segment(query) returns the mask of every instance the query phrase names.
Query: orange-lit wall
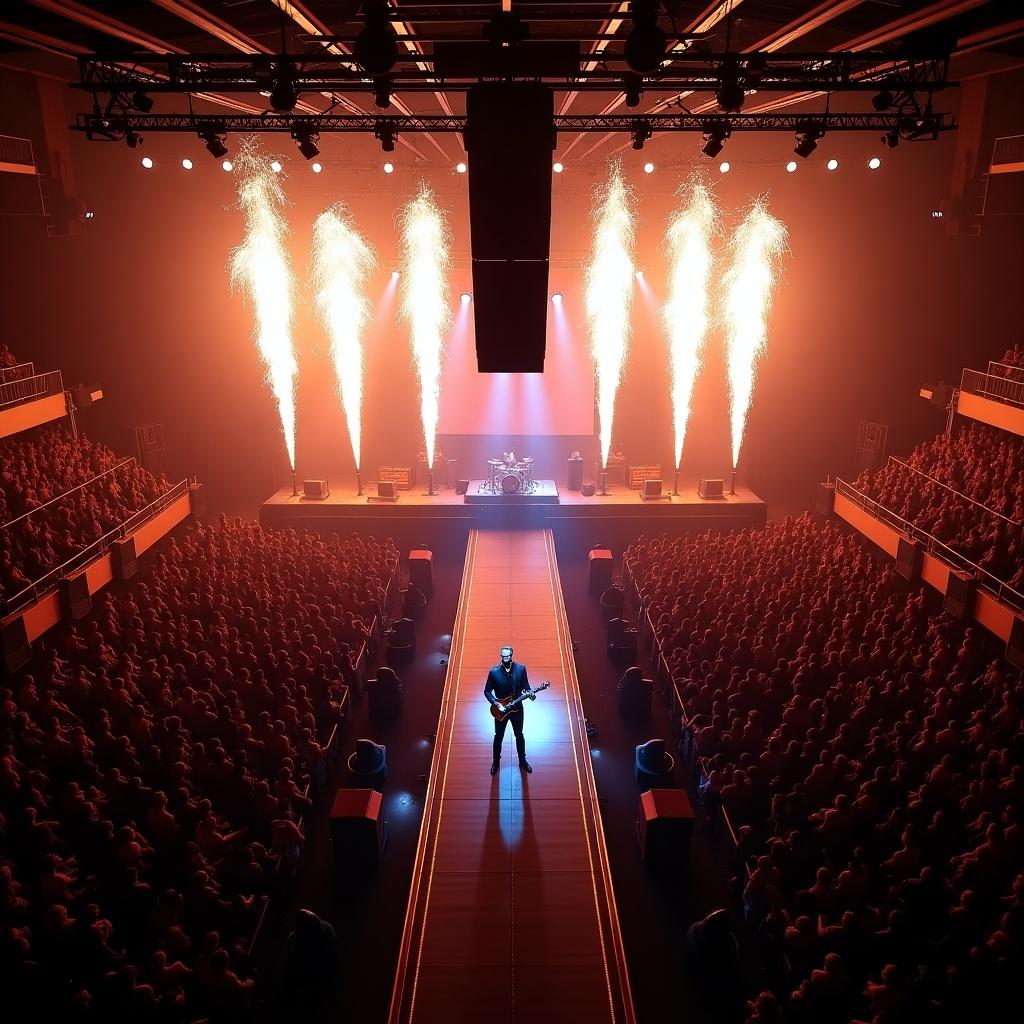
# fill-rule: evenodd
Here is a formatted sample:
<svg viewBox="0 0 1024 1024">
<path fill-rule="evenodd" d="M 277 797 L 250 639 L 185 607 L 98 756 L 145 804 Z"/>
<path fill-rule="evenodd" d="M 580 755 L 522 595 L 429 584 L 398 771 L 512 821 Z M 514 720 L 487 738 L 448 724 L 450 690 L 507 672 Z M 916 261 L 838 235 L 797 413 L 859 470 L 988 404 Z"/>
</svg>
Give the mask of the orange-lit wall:
<svg viewBox="0 0 1024 1024">
<path fill-rule="evenodd" d="M 836 515 L 843 519 L 892 557 L 896 555 L 899 537 L 898 531 L 873 517 L 844 495 L 836 494 L 834 508 Z M 972 611 L 973 618 L 995 635 L 1004 641 L 1008 641 L 1014 618 L 1014 612 L 987 593 L 976 590 Z M 921 578 L 940 593 L 945 595 L 950 574 L 950 567 L 940 559 L 926 553 L 922 555 Z"/>
<path fill-rule="evenodd" d="M 1024 409 L 1018 408 L 977 395 L 960 391 L 957 407 L 957 413 L 1002 429 L 1024 436 Z"/>
<path fill-rule="evenodd" d="M 67 412 L 64 393 L 14 406 L 0 411 L 0 437 L 6 437 L 65 416 Z"/>
</svg>

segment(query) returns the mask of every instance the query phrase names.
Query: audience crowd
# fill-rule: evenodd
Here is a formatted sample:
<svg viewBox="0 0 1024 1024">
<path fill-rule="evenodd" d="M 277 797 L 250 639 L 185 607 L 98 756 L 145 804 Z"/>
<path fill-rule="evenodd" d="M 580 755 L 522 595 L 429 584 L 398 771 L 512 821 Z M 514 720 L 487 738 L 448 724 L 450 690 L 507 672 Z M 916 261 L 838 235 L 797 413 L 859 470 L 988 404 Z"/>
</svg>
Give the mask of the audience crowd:
<svg viewBox="0 0 1024 1024">
<path fill-rule="evenodd" d="M 1020 676 L 985 655 L 982 629 L 928 613 L 924 593 L 908 592 L 889 563 L 877 561 L 854 535 L 805 515 L 758 530 L 638 540 L 624 556 L 683 702 L 683 727 L 703 766 L 701 792 L 709 814 L 724 806 L 738 837 L 745 917 L 757 936 L 771 984 L 750 1006 L 749 1024 L 866 1021 L 877 1024 L 1006 1019 L 1006 1007 L 1019 1005 L 1018 976 L 1024 939 L 1024 836 L 1019 819 L 1024 801 L 1024 689 Z"/>
<path fill-rule="evenodd" d="M 280 874 L 297 866 L 304 841 L 303 815 L 326 777 L 325 745 L 356 679 L 356 657 L 382 607 L 399 558 L 394 545 L 354 536 L 343 541 L 222 519 L 216 527 L 198 525 L 157 555 L 149 573 L 126 593 L 106 595 L 86 623 L 70 628 L 39 670 L 0 690 L 0 965 L 5 1019 L 224 1021 L 246 1018 L 254 980 L 248 950 L 262 909 Z"/>
<path fill-rule="evenodd" d="M 970 422 L 954 438 L 943 435 L 917 446 L 905 462 L 891 459 L 876 472 L 863 472 L 854 486 L 873 500 L 1023 593 L 1024 587 L 1024 438 L 980 423 Z"/>
<path fill-rule="evenodd" d="M 1012 348 L 1008 348 L 1002 357 L 999 361 L 1008 367 L 1024 369 L 1024 346 L 1020 343 L 1016 343 Z M 1015 379 L 1019 379 L 1019 374 L 1008 374 L 1008 376 L 1012 375 Z"/>
<path fill-rule="evenodd" d="M 19 360 L 10 349 L 7 344 L 0 344 L 0 369 L 4 369 L 18 365 Z"/>
<path fill-rule="evenodd" d="M 80 435 L 75 439 L 61 427 L 49 427 L 33 433 L 19 435 L 0 442 L 0 540 L 0 596 L 11 596 L 63 563 L 160 497 L 170 488 L 168 482 L 144 469 L 133 459 L 124 460 L 106 446 Z"/>
</svg>

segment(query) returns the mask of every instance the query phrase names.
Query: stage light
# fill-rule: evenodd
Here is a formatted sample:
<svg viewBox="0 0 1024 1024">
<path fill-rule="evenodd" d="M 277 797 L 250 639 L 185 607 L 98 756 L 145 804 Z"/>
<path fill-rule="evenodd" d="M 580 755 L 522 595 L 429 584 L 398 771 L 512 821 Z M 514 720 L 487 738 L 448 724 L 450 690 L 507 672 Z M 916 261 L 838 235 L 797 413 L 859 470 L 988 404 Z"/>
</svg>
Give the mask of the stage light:
<svg viewBox="0 0 1024 1024">
<path fill-rule="evenodd" d="M 623 83 L 623 89 L 626 107 L 633 108 L 640 104 L 643 90 L 643 80 L 642 76 L 632 73 L 627 73 L 624 78 Z"/>
<path fill-rule="evenodd" d="M 877 95 L 872 98 L 872 105 L 875 110 L 880 113 L 889 109 L 893 106 L 894 100 L 892 92 L 887 89 L 883 89 Z"/>
<path fill-rule="evenodd" d="M 879 168 L 881 163 L 880 158 L 876 157 L 871 157 L 868 162 L 868 168 L 874 170 Z"/>
<path fill-rule="evenodd" d="M 219 132 L 212 130 L 199 133 L 198 137 L 204 143 L 205 147 L 212 157 L 216 159 L 223 159 L 228 153 L 228 148 Z"/>
<path fill-rule="evenodd" d="M 316 161 L 311 164 L 311 168 L 312 172 L 318 174 L 322 172 L 323 168 L 322 164 L 318 161 Z"/>
<path fill-rule="evenodd" d="M 786 165 L 787 172 L 792 173 L 796 171 L 798 166 L 796 161 L 790 160 Z"/>
<path fill-rule="evenodd" d="M 725 141 L 730 137 L 730 131 L 725 125 L 715 125 L 704 135 L 705 141 L 701 151 L 707 156 L 712 159 L 718 156 L 721 152 L 724 146 Z"/>
<path fill-rule="evenodd" d="M 233 171 L 233 164 L 231 160 L 225 159 L 222 163 L 222 168 L 225 172 L 229 172 Z"/>
<path fill-rule="evenodd" d="M 271 162 L 271 170 L 275 173 L 280 173 L 283 169 L 283 165 L 276 159 Z"/>
<path fill-rule="evenodd" d="M 380 141 L 383 153 L 394 152 L 395 148 L 396 133 L 393 128 L 384 121 L 378 121 L 375 127 L 374 136 Z"/>
<path fill-rule="evenodd" d="M 393 173 L 395 168 L 394 163 L 388 161 L 383 164 L 383 169 L 384 173 L 389 174 Z"/>
<path fill-rule="evenodd" d="M 193 161 L 189 158 L 183 158 L 181 161 L 181 166 L 186 170 L 191 170 L 193 167 Z"/>
<path fill-rule="evenodd" d="M 839 164 L 838 160 L 834 158 L 830 158 L 827 162 L 826 166 L 827 170 L 832 171 L 836 170 L 838 168 Z"/>
<path fill-rule="evenodd" d="M 652 134 L 650 126 L 646 121 L 637 121 L 631 132 L 631 144 L 633 149 L 637 151 L 643 150 L 644 143 L 650 139 Z"/>
<path fill-rule="evenodd" d="M 391 274 L 391 278 L 396 281 L 400 276 L 400 272 L 397 270 L 393 270 Z"/>
<path fill-rule="evenodd" d="M 154 103 L 153 99 L 141 91 L 137 91 L 132 95 L 130 103 L 131 107 L 143 113 L 148 113 L 152 110 Z"/>
<path fill-rule="evenodd" d="M 456 164 L 455 171 L 460 174 L 465 174 L 467 171 L 467 164 L 461 161 Z"/>
<path fill-rule="evenodd" d="M 898 146 L 900 139 L 899 130 L 894 128 L 881 137 L 881 141 L 889 148 L 892 149 Z"/>
<path fill-rule="evenodd" d="M 295 75 L 294 68 L 289 61 L 281 61 L 275 64 L 269 98 L 272 109 L 279 113 L 289 113 L 293 111 L 298 101 L 298 94 L 295 84 Z"/>
<path fill-rule="evenodd" d="M 633 27 L 624 45 L 624 55 L 627 63 L 634 72 L 642 73 L 652 73 L 659 68 L 667 50 L 668 42 L 665 32 L 658 26 L 660 0 L 632 0 L 630 7 L 633 19 Z"/>
<path fill-rule="evenodd" d="M 468 304 L 472 299 L 471 293 L 467 292 L 463 292 L 460 297 L 463 304 Z"/>
<path fill-rule="evenodd" d="M 292 132 L 292 137 L 297 144 L 298 149 L 300 153 L 305 159 L 310 160 L 321 154 L 317 145 L 318 138 L 318 134 L 303 130 Z"/>
<path fill-rule="evenodd" d="M 352 52 L 356 59 L 365 70 L 372 75 L 384 75 L 393 68 L 397 60 L 398 52 L 397 37 L 389 21 L 387 0 L 369 0 L 364 6 L 364 27 L 355 39 Z"/>
<path fill-rule="evenodd" d="M 561 292 L 556 292 L 551 295 L 552 301 L 556 304 L 560 304 L 563 300 L 563 296 Z"/>
<path fill-rule="evenodd" d="M 731 164 L 727 161 L 722 161 L 719 166 L 720 173 L 728 173 L 731 169 Z"/>
<path fill-rule="evenodd" d="M 743 106 L 745 95 L 743 85 L 740 79 L 739 62 L 738 57 L 730 55 L 724 60 L 719 71 L 719 85 L 715 95 L 719 108 L 726 112 L 738 112 Z"/>
<path fill-rule="evenodd" d="M 646 174 L 650 174 L 654 172 L 655 168 L 655 163 L 648 161 L 643 166 L 643 170 Z"/>
<path fill-rule="evenodd" d="M 125 132 L 124 139 L 129 149 L 133 149 L 137 148 L 143 140 L 141 136 L 137 134 L 134 130 L 129 129 Z"/>
<path fill-rule="evenodd" d="M 556 161 L 553 165 L 553 169 L 554 173 L 559 174 L 563 173 L 564 169 L 564 165 L 561 161 Z"/>
<path fill-rule="evenodd" d="M 643 270 L 639 269 L 635 272 L 635 276 L 638 281 L 642 281 L 644 278 L 644 274 Z"/>
<path fill-rule="evenodd" d="M 146 169 L 150 169 L 154 166 L 154 162 L 152 158 L 148 156 L 144 156 L 141 161 L 142 167 Z"/>
<path fill-rule="evenodd" d="M 391 100 L 391 83 L 389 78 L 384 77 L 374 79 L 374 92 L 375 104 L 377 108 L 384 109 L 390 106 Z"/>
<path fill-rule="evenodd" d="M 794 153 L 802 158 L 806 159 L 814 152 L 817 147 L 818 140 L 822 137 L 823 133 L 818 129 L 812 126 L 802 126 L 796 133 L 797 143 L 794 148 Z"/>
</svg>

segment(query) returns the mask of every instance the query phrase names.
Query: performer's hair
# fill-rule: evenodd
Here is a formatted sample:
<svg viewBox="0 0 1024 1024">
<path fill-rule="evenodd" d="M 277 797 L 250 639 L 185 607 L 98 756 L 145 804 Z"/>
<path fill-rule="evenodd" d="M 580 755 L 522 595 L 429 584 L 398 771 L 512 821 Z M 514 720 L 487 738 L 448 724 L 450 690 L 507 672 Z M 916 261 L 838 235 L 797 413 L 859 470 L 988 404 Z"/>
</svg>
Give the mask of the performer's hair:
<svg viewBox="0 0 1024 1024">
<path fill-rule="evenodd" d="M 504 654 L 502 653 L 506 650 L 510 651 L 510 655 L 514 653 L 513 647 L 509 644 L 504 644 L 500 649 L 500 653 Z"/>
</svg>

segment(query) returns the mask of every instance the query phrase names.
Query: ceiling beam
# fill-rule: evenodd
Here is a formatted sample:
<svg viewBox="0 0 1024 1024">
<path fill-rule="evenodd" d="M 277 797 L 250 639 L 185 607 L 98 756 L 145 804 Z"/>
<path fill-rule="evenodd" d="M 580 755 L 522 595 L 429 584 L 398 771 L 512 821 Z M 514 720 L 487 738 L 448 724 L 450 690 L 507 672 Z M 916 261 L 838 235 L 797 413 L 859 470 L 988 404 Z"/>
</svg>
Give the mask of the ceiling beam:
<svg viewBox="0 0 1024 1024">
<path fill-rule="evenodd" d="M 85 27 L 125 41 L 140 49 L 162 54 L 185 54 L 185 50 L 134 28 L 115 18 L 73 0 L 25 0 L 29 4 L 65 18 Z"/>
</svg>

